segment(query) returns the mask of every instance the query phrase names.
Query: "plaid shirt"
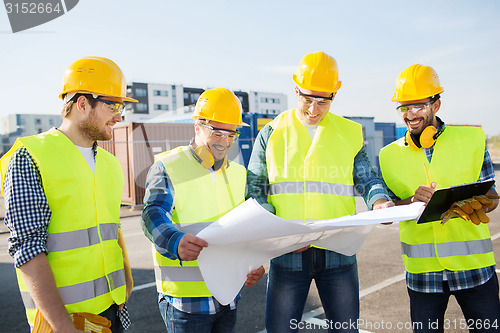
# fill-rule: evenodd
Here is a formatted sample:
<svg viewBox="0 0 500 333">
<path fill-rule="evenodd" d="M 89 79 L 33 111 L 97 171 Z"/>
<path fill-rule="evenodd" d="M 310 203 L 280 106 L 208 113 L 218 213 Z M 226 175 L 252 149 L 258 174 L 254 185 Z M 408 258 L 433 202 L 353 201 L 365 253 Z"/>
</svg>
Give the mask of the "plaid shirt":
<svg viewBox="0 0 500 333">
<path fill-rule="evenodd" d="M 460 271 L 455 271 L 445 270 L 437 272 L 419 273 L 412 273 L 406 272 L 406 280 L 408 288 L 415 291 L 425 293 L 443 293 L 443 281 L 447 280 L 451 291 L 473 288 L 486 283 L 495 273 L 496 265 L 472 270 Z M 495 178 L 495 172 L 489 153 L 485 146 L 484 160 L 478 181 L 481 181 Z M 431 162 L 434 146 L 427 148 L 422 148 L 429 162 Z M 438 131 L 444 130 L 446 126 L 442 121 L 438 127 Z M 389 190 L 390 197 L 396 200 L 400 200 L 393 192 Z M 496 189 L 493 185 L 492 189 Z"/>
<path fill-rule="evenodd" d="M 162 162 L 158 161 L 152 165 L 148 173 L 146 181 L 146 190 L 144 200 L 145 207 L 140 218 L 142 228 L 147 238 L 154 244 L 155 248 L 159 253 L 168 258 L 174 260 L 178 259 L 177 247 L 181 238 L 186 234 L 177 229 L 171 219 L 175 205 L 174 203 L 175 195 L 173 186 Z M 159 300 L 164 298 L 177 309 L 184 312 L 195 314 L 214 314 L 221 311 L 223 307 L 214 297 L 175 297 L 167 295 L 159 294 Z M 239 293 L 236 298 L 230 304 L 231 309 L 236 309 L 236 302 L 240 299 Z"/>
<path fill-rule="evenodd" d="M 9 253 L 14 259 L 15 268 L 21 266 L 41 253 L 48 253 L 46 245 L 48 234 L 48 229 L 51 213 L 43 188 L 41 175 L 38 167 L 26 148 L 21 147 L 14 153 L 7 170 L 5 178 L 4 190 L 6 211 L 4 221 L 10 231 L 11 235 L 8 239 L 9 244 L 8 248 Z M 126 330 L 130 325 L 130 319 L 127 308 L 125 307 L 119 314 L 123 326 Z M 97 154 L 96 143 L 93 148 L 94 154 Z"/>
<path fill-rule="evenodd" d="M 267 195 L 269 192 L 269 181 L 267 167 L 266 151 L 269 138 L 274 130 L 271 126 L 266 125 L 259 133 L 255 141 L 248 167 L 247 176 L 248 197 L 253 197 L 264 207 L 271 212 L 275 213 L 274 207 L 267 202 Z M 370 209 L 377 200 L 382 199 L 390 200 L 385 184 L 374 170 L 367 156 L 364 145 L 354 158 L 353 173 L 353 178 L 356 192 L 361 195 Z M 333 268 L 347 266 L 353 264 L 356 260 L 356 256 L 347 256 L 331 251 L 325 250 L 325 268 Z M 302 270 L 302 253 L 294 253 L 292 252 L 273 259 L 273 262 L 288 270 L 295 271 Z"/>
</svg>

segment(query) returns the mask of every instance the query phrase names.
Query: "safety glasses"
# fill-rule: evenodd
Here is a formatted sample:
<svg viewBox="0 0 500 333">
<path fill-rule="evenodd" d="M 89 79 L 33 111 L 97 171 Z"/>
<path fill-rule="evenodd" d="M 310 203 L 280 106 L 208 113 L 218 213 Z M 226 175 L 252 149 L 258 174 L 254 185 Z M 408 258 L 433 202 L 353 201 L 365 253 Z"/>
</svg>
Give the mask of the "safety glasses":
<svg viewBox="0 0 500 333">
<path fill-rule="evenodd" d="M 102 102 L 111 108 L 110 109 L 110 110 L 113 115 L 117 115 L 119 114 L 121 115 L 124 110 L 124 104 L 117 102 L 107 100 L 99 98 L 96 98 L 93 100 Z"/>
<path fill-rule="evenodd" d="M 418 103 L 405 105 L 401 105 L 396 108 L 401 114 L 405 114 L 409 112 L 410 112 L 414 115 L 424 110 L 427 111 L 430 105 L 431 105 L 435 102 L 433 101 L 428 101 L 430 102 L 422 103 Z"/>
<path fill-rule="evenodd" d="M 236 130 L 236 131 L 227 130 L 219 128 L 214 127 L 203 123 L 202 122 L 198 122 L 199 125 L 208 129 L 209 131 L 209 135 L 218 139 L 223 139 L 230 138 L 228 139 L 233 140 L 237 139 L 240 134 L 240 132 Z"/>
<path fill-rule="evenodd" d="M 330 97 L 325 97 L 314 95 L 310 95 L 302 93 L 299 88 L 299 90 L 298 90 L 301 101 L 308 107 L 310 107 L 314 102 L 319 107 L 326 107 L 330 105 L 333 99 L 333 92 Z"/>
</svg>

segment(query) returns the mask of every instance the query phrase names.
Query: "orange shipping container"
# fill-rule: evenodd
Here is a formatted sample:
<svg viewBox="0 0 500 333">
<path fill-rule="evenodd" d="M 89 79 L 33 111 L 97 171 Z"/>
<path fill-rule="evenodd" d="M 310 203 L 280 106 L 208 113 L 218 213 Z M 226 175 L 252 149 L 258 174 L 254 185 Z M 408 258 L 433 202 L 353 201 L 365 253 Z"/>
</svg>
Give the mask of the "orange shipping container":
<svg viewBox="0 0 500 333">
<path fill-rule="evenodd" d="M 99 146 L 112 153 L 118 158 L 124 173 L 125 184 L 123 189 L 122 204 L 129 205 L 133 208 L 141 208 L 143 204 L 146 176 L 150 167 L 154 162 L 154 155 L 174 148 L 183 145 L 187 145 L 194 136 L 194 127 L 192 123 L 139 123 L 130 122 L 117 124 L 113 129 L 113 140 L 105 142 L 103 141 L 99 142 Z"/>
</svg>

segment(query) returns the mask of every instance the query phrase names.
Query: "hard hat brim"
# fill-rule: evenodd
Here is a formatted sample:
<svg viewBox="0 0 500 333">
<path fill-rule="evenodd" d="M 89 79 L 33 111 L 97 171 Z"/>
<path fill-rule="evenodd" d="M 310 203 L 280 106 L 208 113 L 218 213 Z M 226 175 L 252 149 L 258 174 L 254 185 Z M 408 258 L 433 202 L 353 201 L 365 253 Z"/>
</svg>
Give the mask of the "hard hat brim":
<svg viewBox="0 0 500 333">
<path fill-rule="evenodd" d="M 59 95 L 60 100 L 61 99 L 63 99 L 63 96 L 70 93 L 76 93 L 87 94 L 103 96 L 108 96 L 113 97 L 120 98 L 123 100 L 121 101 L 132 102 L 138 103 L 138 100 L 132 98 L 119 96 L 110 95 L 95 93 L 97 92 L 83 91 L 67 91 L 63 92 Z"/>
<path fill-rule="evenodd" d="M 127 97 L 121 97 L 123 101 L 130 102 L 138 103 L 139 101 L 135 99 Z"/>
<path fill-rule="evenodd" d="M 193 115 L 191 118 L 195 121 L 199 119 L 199 118 L 208 120 L 213 121 L 217 121 L 222 123 L 234 125 L 239 126 L 245 126 L 250 127 L 250 125 L 242 121 L 241 123 L 237 124 L 224 122 L 222 121 L 213 119 L 209 117 L 197 115 Z"/>
</svg>

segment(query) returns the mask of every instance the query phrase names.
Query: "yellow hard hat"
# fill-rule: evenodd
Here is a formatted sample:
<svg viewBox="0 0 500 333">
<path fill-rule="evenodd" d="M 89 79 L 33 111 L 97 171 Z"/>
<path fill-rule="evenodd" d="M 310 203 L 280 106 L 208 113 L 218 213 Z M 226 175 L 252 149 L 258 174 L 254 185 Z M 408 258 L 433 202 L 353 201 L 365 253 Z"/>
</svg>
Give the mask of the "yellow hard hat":
<svg viewBox="0 0 500 333">
<path fill-rule="evenodd" d="M 417 100 L 424 99 L 441 93 L 445 90 L 440 85 L 439 77 L 435 70 L 432 67 L 414 64 L 402 71 L 399 75 L 396 82 L 396 90 L 392 99 L 392 102 L 397 102 Z"/>
<path fill-rule="evenodd" d="M 218 122 L 240 126 L 250 126 L 242 121 L 242 107 L 239 98 L 232 92 L 224 88 L 216 88 L 204 91 L 200 96 L 196 104 L 194 113 L 192 117 L 195 120 L 199 118 L 216 121 Z"/>
<path fill-rule="evenodd" d="M 127 88 L 127 84 L 122 71 L 114 62 L 106 58 L 100 57 L 84 57 L 73 62 L 67 69 L 64 74 L 62 91 L 58 97 L 62 99 L 66 94 L 79 92 L 107 96 L 120 97 L 123 101 L 134 102 L 139 102 L 126 96 Z"/>
<path fill-rule="evenodd" d="M 300 62 L 297 68 L 296 72 L 293 76 L 293 81 L 301 88 L 310 90 L 326 92 L 337 92 L 341 86 L 341 81 L 338 80 L 338 68 L 336 60 L 332 57 L 323 52 L 316 52 L 305 55 Z"/>
</svg>

